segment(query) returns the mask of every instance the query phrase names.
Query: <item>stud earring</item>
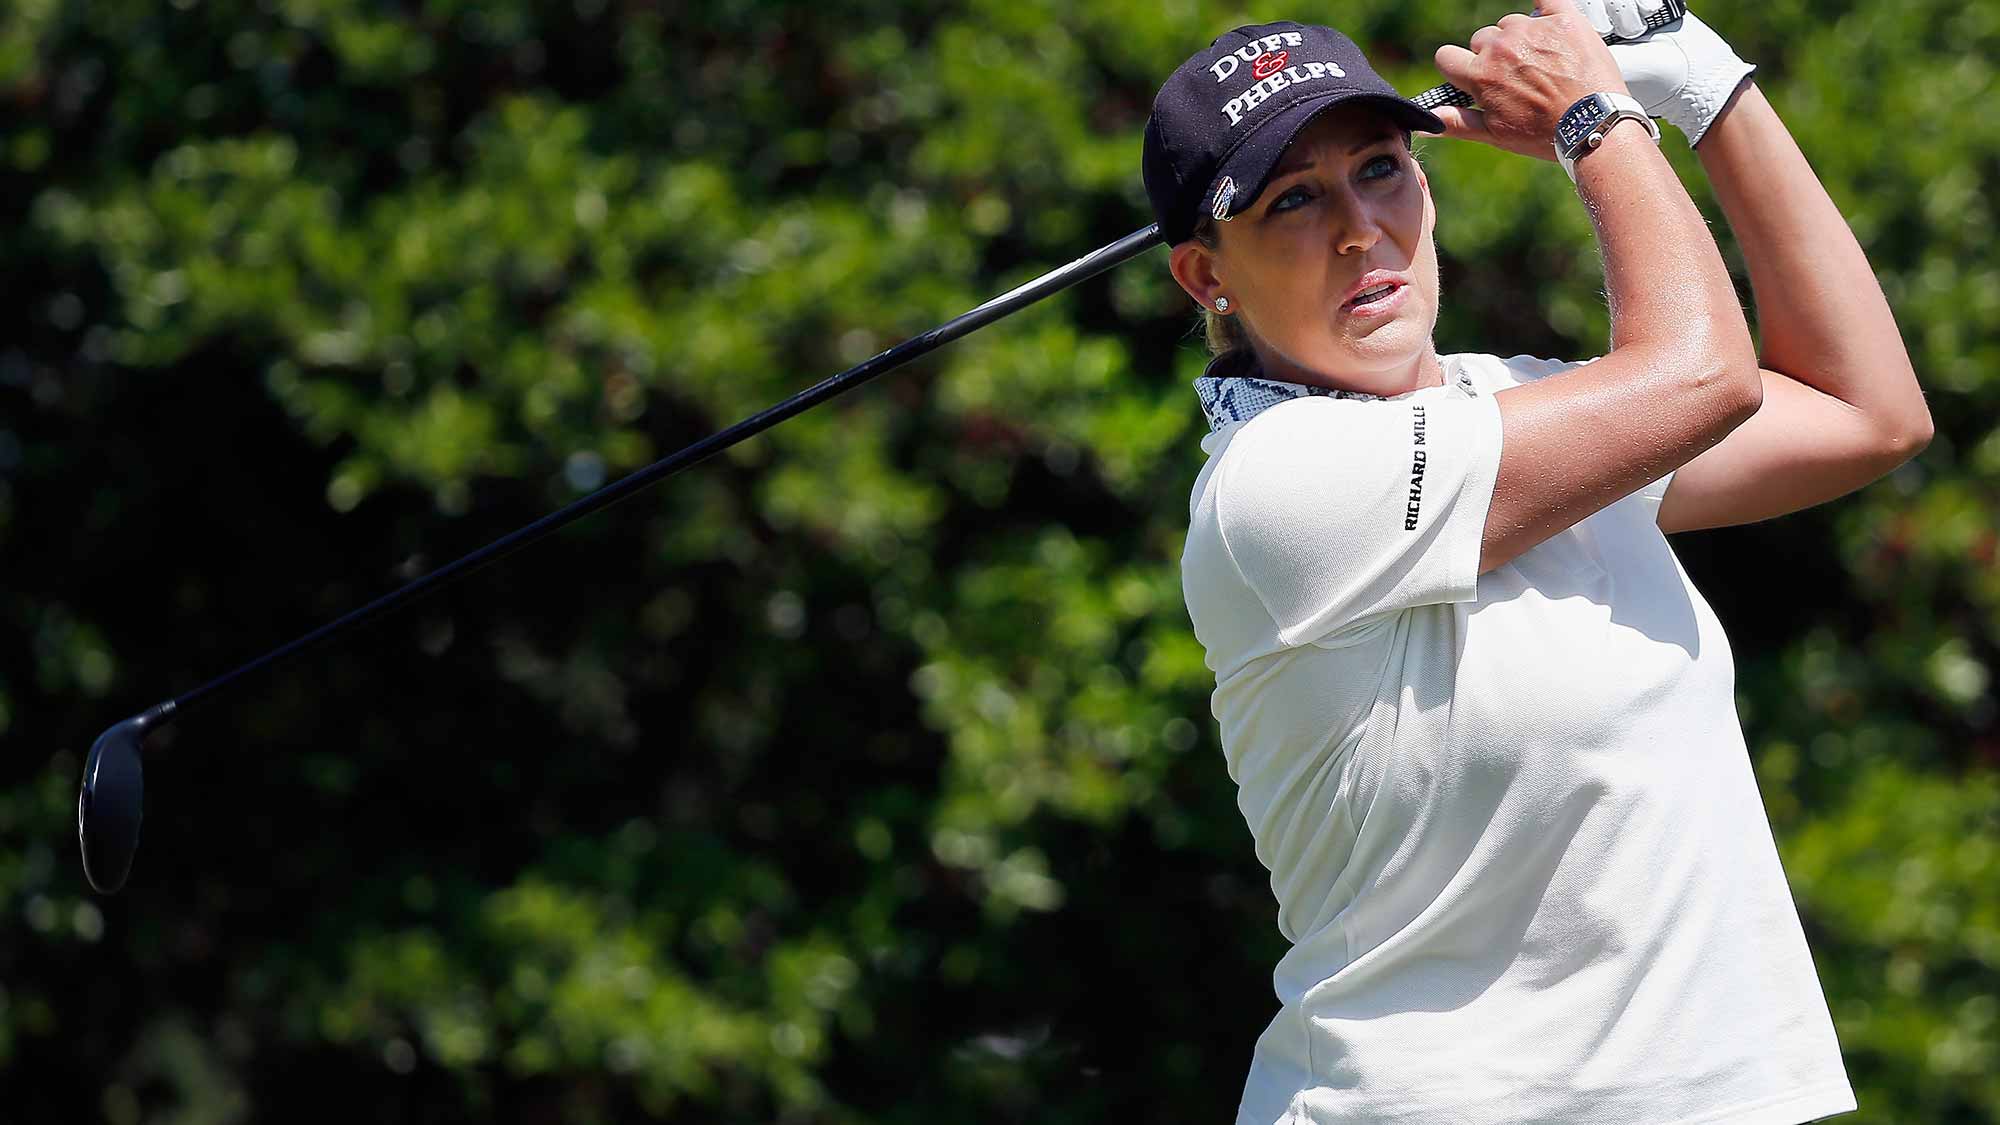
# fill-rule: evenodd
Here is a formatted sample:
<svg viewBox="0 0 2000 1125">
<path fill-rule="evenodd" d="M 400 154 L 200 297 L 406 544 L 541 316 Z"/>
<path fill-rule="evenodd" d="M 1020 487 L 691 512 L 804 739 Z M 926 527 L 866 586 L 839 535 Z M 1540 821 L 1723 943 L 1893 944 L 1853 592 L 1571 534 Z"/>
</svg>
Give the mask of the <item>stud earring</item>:
<svg viewBox="0 0 2000 1125">
<path fill-rule="evenodd" d="M 1230 308 L 1230 303 L 1227 297 L 1217 297 L 1215 301 L 1215 312 L 1226 314 Z"/>
</svg>

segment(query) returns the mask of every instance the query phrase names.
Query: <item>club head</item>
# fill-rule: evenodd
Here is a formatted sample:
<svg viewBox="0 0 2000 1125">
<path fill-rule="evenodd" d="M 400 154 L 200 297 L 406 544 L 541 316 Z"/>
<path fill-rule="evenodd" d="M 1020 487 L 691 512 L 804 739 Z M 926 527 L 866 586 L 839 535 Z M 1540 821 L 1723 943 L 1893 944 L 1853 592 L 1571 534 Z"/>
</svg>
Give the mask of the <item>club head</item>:
<svg viewBox="0 0 2000 1125">
<path fill-rule="evenodd" d="M 86 878 L 97 892 L 108 895 L 119 890 L 127 879 L 140 834 L 143 806 L 142 740 L 146 732 L 171 716 L 171 705 L 163 705 L 110 727 L 96 739 L 86 761 L 78 802 L 78 832 Z"/>
</svg>

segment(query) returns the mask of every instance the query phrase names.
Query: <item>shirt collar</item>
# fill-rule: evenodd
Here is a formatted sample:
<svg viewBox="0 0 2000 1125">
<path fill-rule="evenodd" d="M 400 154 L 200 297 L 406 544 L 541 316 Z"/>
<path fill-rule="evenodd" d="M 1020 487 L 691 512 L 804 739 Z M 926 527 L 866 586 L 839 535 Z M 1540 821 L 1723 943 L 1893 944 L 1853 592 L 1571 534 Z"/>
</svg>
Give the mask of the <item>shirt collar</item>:
<svg viewBox="0 0 2000 1125">
<path fill-rule="evenodd" d="M 1242 350 L 1215 357 L 1193 384 L 1212 433 L 1230 425 L 1247 421 L 1268 408 L 1293 399 L 1311 397 L 1372 401 L 1380 400 L 1384 397 L 1362 392 L 1283 382 L 1264 377 L 1253 352 Z M 1470 372 L 1455 361 L 1457 357 L 1442 357 L 1448 383 L 1469 396 L 1478 394 Z"/>
</svg>

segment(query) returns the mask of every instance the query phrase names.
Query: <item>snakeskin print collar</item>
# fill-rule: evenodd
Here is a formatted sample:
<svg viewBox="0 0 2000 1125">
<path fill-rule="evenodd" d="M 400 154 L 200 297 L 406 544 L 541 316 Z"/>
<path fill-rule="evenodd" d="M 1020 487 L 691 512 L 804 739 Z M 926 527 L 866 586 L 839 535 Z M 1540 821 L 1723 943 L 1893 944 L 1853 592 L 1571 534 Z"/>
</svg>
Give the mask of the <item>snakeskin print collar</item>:
<svg viewBox="0 0 2000 1125">
<path fill-rule="evenodd" d="M 1264 378 L 1253 353 L 1247 351 L 1216 357 L 1193 385 L 1212 432 L 1229 425 L 1246 421 L 1272 406 L 1297 398 L 1312 397 L 1374 401 L 1383 397 L 1361 392 L 1290 383 Z M 1470 373 L 1452 357 L 1441 357 L 1447 376 L 1467 395 L 1478 394 Z"/>
</svg>

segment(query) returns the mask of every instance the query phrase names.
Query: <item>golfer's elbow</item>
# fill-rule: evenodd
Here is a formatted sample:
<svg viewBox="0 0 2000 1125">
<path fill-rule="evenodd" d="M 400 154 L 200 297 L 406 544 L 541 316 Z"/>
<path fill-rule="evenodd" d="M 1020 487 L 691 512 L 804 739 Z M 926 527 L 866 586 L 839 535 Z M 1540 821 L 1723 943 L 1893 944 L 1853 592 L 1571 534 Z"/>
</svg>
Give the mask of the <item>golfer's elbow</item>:
<svg viewBox="0 0 2000 1125">
<path fill-rule="evenodd" d="M 1873 412 L 1880 441 L 1880 454 L 1888 462 L 1883 471 L 1887 472 L 1909 460 L 1927 448 L 1935 433 L 1934 422 L 1921 385 L 1907 354 L 1898 344 L 1896 355 L 1898 362 L 1884 364 L 1884 372 L 1869 384 L 1886 388 Z"/>
<path fill-rule="evenodd" d="M 1683 384 L 1683 392 L 1703 407 L 1702 413 L 1713 428 L 1712 433 L 1718 439 L 1754 416 L 1763 405 L 1764 385 L 1761 370 L 1746 331 L 1732 332 L 1722 331 L 1696 342 L 1681 353 L 1677 368 Z"/>
<path fill-rule="evenodd" d="M 1935 432 L 1934 421 L 1920 391 L 1891 410 L 1878 410 L 1873 420 L 1874 443 L 1868 454 L 1868 461 L 1878 477 L 1887 474 L 1918 455 L 1930 444 Z"/>
</svg>

